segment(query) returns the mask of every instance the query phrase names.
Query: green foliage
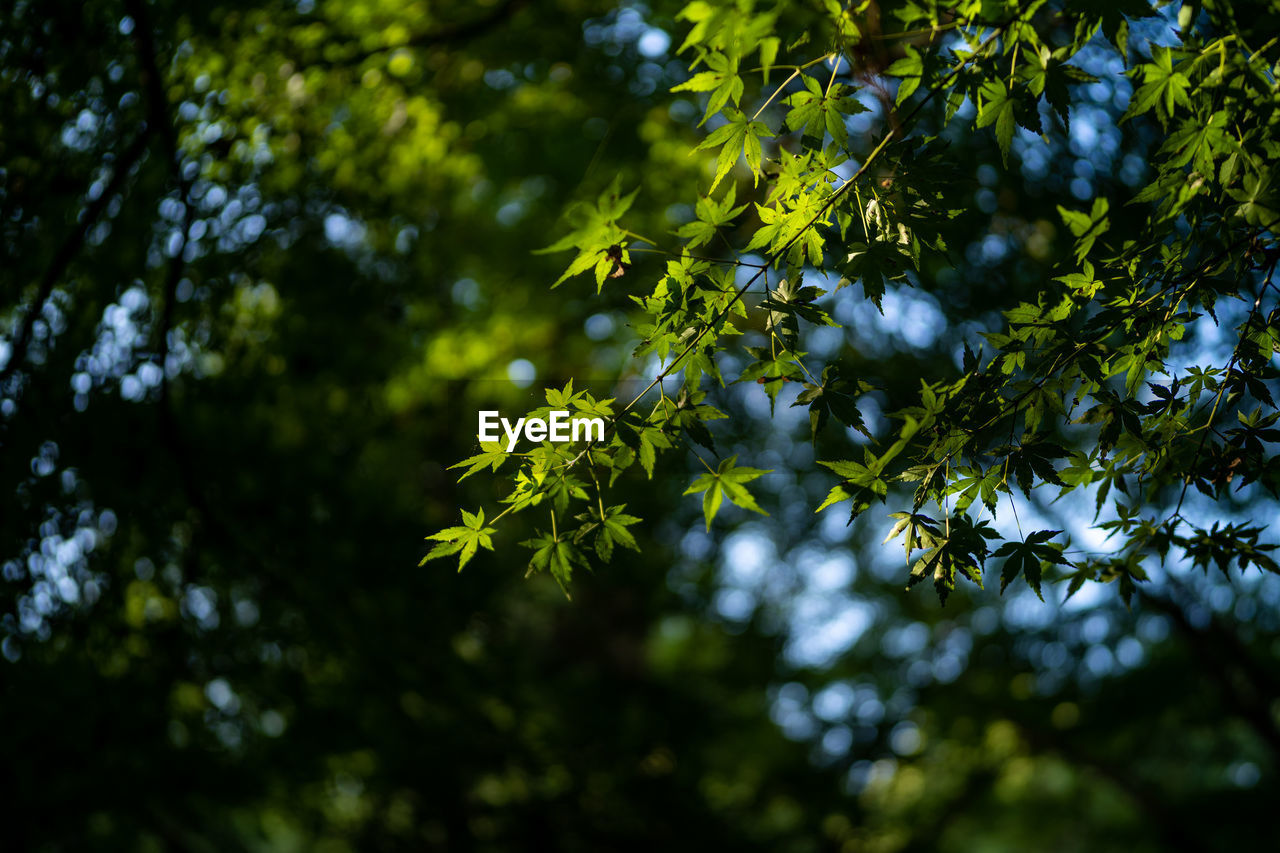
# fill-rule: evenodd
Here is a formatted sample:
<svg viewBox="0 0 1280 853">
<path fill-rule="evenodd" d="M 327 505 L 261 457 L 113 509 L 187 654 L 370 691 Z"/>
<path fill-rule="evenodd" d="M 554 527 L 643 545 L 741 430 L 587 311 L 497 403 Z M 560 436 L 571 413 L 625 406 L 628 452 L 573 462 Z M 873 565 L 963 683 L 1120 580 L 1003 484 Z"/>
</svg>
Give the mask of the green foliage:
<svg viewBox="0 0 1280 853">
<path fill-rule="evenodd" d="M 746 488 L 744 484 L 752 481 L 769 472 L 745 466 L 736 466 L 736 456 L 724 459 L 715 471 L 702 474 L 684 491 L 686 495 L 703 493 L 703 511 L 708 532 L 725 496 L 737 506 L 765 515 L 769 514 L 758 506 L 754 498 Z"/>
<path fill-rule="evenodd" d="M 991 556 L 1006 558 L 1001 575 L 1001 592 L 1014 580 L 1021 575 L 1037 596 L 1043 600 L 1041 585 L 1043 567 L 1047 565 L 1063 565 L 1068 563 L 1062 555 L 1062 546 L 1048 542 L 1062 531 L 1036 531 L 1028 536 L 1024 542 L 1006 541 Z"/>
<path fill-rule="evenodd" d="M 850 94 L 845 94 L 848 89 L 845 85 L 832 83 L 824 90 L 819 80 L 809 75 L 801 75 L 799 79 L 803 82 L 805 89 L 788 97 L 786 103 L 792 107 L 785 119 L 787 129 L 793 131 L 802 130 L 802 138 L 808 142 L 810 147 L 821 148 L 824 135 L 829 135 L 833 143 L 843 147 L 849 141 L 845 117 L 868 110 L 865 106 Z"/>
<path fill-rule="evenodd" d="M 809 405 L 811 438 L 815 440 L 819 432 L 833 415 L 838 423 L 856 430 L 868 438 L 872 437 L 865 427 L 863 418 L 856 405 L 856 400 L 852 392 L 859 390 L 865 392 L 871 390 L 871 386 L 864 382 L 857 382 L 840 377 L 836 365 L 828 365 L 823 371 L 821 382 L 804 383 L 804 389 L 791 405 L 796 406 Z"/>
<path fill-rule="evenodd" d="M 566 587 L 571 579 L 573 565 L 588 566 L 585 557 L 577 546 L 554 533 L 541 533 L 536 537 L 521 544 L 534 550 L 528 566 L 528 575 L 537 572 L 549 571 L 562 588 Z"/>
<path fill-rule="evenodd" d="M 695 206 L 696 219 L 682 226 L 677 231 L 677 236 L 688 238 L 687 246 L 691 249 L 707 244 L 713 239 L 719 229 L 727 225 L 739 216 L 746 209 L 747 205 L 734 206 L 737 187 L 732 182 L 718 203 L 709 195 L 699 199 Z"/>
<path fill-rule="evenodd" d="M 804 276 L 838 277 L 882 309 L 886 291 L 919 285 L 924 269 L 946 261 L 941 226 L 963 209 L 936 138 L 991 130 L 1004 165 L 1012 168 L 1019 146 L 1049 141 L 1041 107 L 1068 129 L 1074 86 L 1098 82 L 1077 60 L 1101 30 L 1137 86 L 1119 123 L 1157 134 L 1149 186 L 1130 194 L 1100 192 L 1086 209 L 1057 204 L 1072 251 L 1034 300 L 1005 308 L 1003 326 L 982 332 L 992 350 L 981 360 L 967 347 L 962 369 L 924 385 L 918 398 L 890 414 L 901 424 L 862 449 L 863 461 L 821 462 L 842 478 L 819 507 L 852 501 L 851 519 L 911 488 L 907 543 L 926 549 L 910 570 L 911 584 L 929 575 L 944 601 L 958 574 L 979 583 L 988 553 L 1004 559 L 1002 590 L 1020 574 L 1040 596 L 1044 566 L 1071 570 L 1071 579 L 1109 577 L 1107 552 L 1068 559 L 1040 533 L 986 547 L 1006 534 L 970 517 L 976 506 L 989 513 L 1056 488 L 1058 498 L 1090 492 L 1099 529 L 1128 536 L 1118 549 L 1135 566 L 1146 558 L 1167 559 L 1143 530 L 1168 530 L 1164 543 L 1183 543 L 1180 556 L 1204 563 L 1202 538 L 1193 553 L 1179 530 L 1194 526 L 1181 511 L 1189 487 L 1222 501 L 1230 484 L 1280 492 L 1271 424 L 1280 310 L 1271 278 L 1277 258 L 1271 166 L 1280 152 L 1271 106 L 1279 95 L 1254 31 L 1216 7 L 1186 18 L 1178 46 L 1133 45 L 1128 21 L 1153 13 L 1143 4 L 902 4 L 878 39 L 903 41 L 899 56 L 879 67 L 861 47 L 871 20 L 836 3 L 827 3 L 823 36 L 787 42 L 773 35 L 786 3 L 771 7 L 699 1 L 680 14 L 693 25 L 680 50 L 692 53 L 692 76 L 671 91 L 701 96 L 710 132 L 692 150 L 713 152 L 710 191 L 731 180 L 719 202 L 706 195 L 676 235 L 685 239 L 651 297 L 632 297 L 646 311 L 637 356 L 655 352 L 665 362 L 649 391 L 682 370 L 681 399 L 696 400 L 706 382 L 758 382 L 772 407 L 791 383 L 804 386 L 792 404 L 809 406 L 811 441 L 832 418 L 870 437 L 857 403 L 875 384 L 844 379 L 845 365 L 809 363 L 804 340 L 813 326 L 833 326 L 822 288 L 800 285 Z M 620 408 L 605 442 L 566 459 L 568 468 L 586 457 L 618 474 L 636 453 L 652 478 L 657 451 L 677 446 L 681 436 L 713 449 L 697 406 L 676 417 L 663 390 L 647 417 L 636 413 L 645 393 Z M 616 269 L 627 232 L 618 224 L 635 195 L 619 196 L 616 183 L 593 208 L 574 208 L 575 231 L 548 250 L 579 249 L 564 278 L 594 268 L 598 286 Z M 1236 329 L 1238 344 L 1225 365 L 1184 363 L 1198 356 L 1185 332 L 1203 312 L 1217 319 L 1222 300 L 1239 300 L 1249 316 Z M 708 529 L 723 496 L 754 511 L 754 501 L 732 457 L 686 492 L 703 494 Z M 716 244 L 749 209 L 754 213 L 733 232 L 742 257 L 694 259 L 689 250 Z M 867 111 L 872 89 L 880 93 L 879 133 L 850 135 L 849 121 Z M 717 356 L 737 350 L 749 358 L 736 377 L 722 377 Z M 1144 506 L 1141 529 L 1119 524 L 1107 514 Z M 751 207 L 736 204 L 744 187 L 757 194 Z M 769 72 L 791 71 L 781 86 L 769 83 Z M 1239 430 L 1225 423 L 1254 412 Z M 973 104 L 969 130 L 960 105 Z M 920 514 L 931 503 L 941 520 Z M 744 256 L 764 252 L 762 265 Z"/>
<path fill-rule="evenodd" d="M 699 145 L 696 150 L 719 148 L 715 168 L 715 174 L 708 192 L 713 192 L 715 188 L 744 155 L 749 169 L 756 175 L 760 173 L 762 158 L 761 137 L 769 137 L 774 134 L 761 122 L 750 120 L 742 112 L 726 107 L 724 113 L 727 123 L 713 131 Z"/>
<path fill-rule="evenodd" d="M 702 123 L 726 107 L 730 100 L 735 108 L 739 103 L 744 90 L 744 82 L 738 73 L 736 57 L 732 59 L 719 52 L 705 54 L 705 62 L 712 70 L 696 74 L 687 81 L 672 88 L 673 91 L 710 92 Z"/>
<path fill-rule="evenodd" d="M 616 177 L 612 184 L 600 194 L 595 205 L 576 203 L 566 211 L 566 217 L 575 228 L 573 232 L 539 251 L 543 253 L 557 252 L 576 247 L 578 254 L 561 276 L 552 285 L 553 289 L 570 278 L 593 269 L 598 293 L 607 278 L 620 276 L 630 262 L 625 231 L 616 224 L 631 206 L 639 190 L 622 196 L 620 189 L 620 179 Z"/>
<path fill-rule="evenodd" d="M 491 527 L 484 527 L 484 513 L 482 508 L 475 515 L 462 510 L 464 526 L 449 527 L 426 538 L 440 542 L 422 560 L 420 566 L 431 560 L 455 554 L 459 555 L 459 572 L 475 554 L 479 546 L 493 551 L 491 536 L 496 530 Z"/>
<path fill-rule="evenodd" d="M 599 557 L 606 562 L 610 561 L 615 544 L 636 551 L 640 551 L 633 534 L 626 528 L 639 522 L 639 518 L 623 512 L 626 504 L 606 508 L 602 513 L 590 511 L 577 517 L 585 523 L 575 533 L 576 542 L 590 538 Z"/>
</svg>

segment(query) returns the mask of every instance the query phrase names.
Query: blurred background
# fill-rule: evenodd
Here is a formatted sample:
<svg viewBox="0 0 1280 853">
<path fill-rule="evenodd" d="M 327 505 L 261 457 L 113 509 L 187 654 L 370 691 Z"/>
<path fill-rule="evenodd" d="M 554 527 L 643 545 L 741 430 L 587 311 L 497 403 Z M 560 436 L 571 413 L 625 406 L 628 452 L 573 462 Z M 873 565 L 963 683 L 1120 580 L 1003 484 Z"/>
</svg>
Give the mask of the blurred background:
<svg viewBox="0 0 1280 853">
<path fill-rule="evenodd" d="M 718 392 L 717 447 L 773 474 L 760 481 L 768 519 L 726 506 L 708 535 L 698 499 L 679 497 L 699 463 L 683 450 L 666 453 L 652 482 L 633 471 L 617 485 L 643 546 L 574 581 L 571 603 L 549 577 L 523 578 L 531 523 L 518 517 L 458 575 L 445 560 L 419 567 L 427 534 L 457 522 L 457 507 L 496 506 L 502 479 L 477 475 L 459 485 L 447 467 L 475 452 L 474 416 L 481 403 L 521 415 L 552 385 L 626 382 L 655 371 L 632 358 L 631 295 L 647 293 L 665 268 L 661 254 L 643 255 L 599 296 L 581 279 L 549 291 L 569 257 L 531 254 L 565 233 L 562 209 L 620 179 L 640 191 L 630 227 L 668 246 L 710 180 L 707 158 L 693 155 L 702 105 L 668 90 L 687 76 L 678 3 L 583 0 L 217 2 L 8 0 L 0 11 L 0 312 L 0 766 L 5 850 L 213 851 L 754 849 L 780 851 L 1269 850 L 1280 752 L 1280 578 L 1165 571 L 1126 609 L 1111 586 L 1088 587 L 1063 605 L 1064 588 L 959 589 L 943 610 L 930 592 L 903 592 L 906 572 L 878 507 L 850 527 L 839 508 L 813 514 L 832 481 L 815 467 L 803 409 L 776 411 L 756 384 Z M 1054 206 L 1143 185 L 1150 129 L 1114 125 L 1133 89 L 1101 41 L 1078 60 L 1101 81 L 1073 90 L 1072 124 L 1018 135 L 1007 169 L 989 133 L 947 139 L 970 207 L 948 226 L 951 255 L 887 291 L 883 316 L 853 286 L 824 302 L 844 328 L 817 330 L 806 343 L 819 360 L 841 359 L 879 389 L 862 403 L 872 430 L 930 379 L 951 375 L 962 350 L 1019 298 L 1033 298 L 1071 246 Z M 795 3 L 777 23 L 784 42 L 822 27 L 822 3 Z M 1075 531 L 1093 509 L 1042 505 L 1023 512 Z M 884 121 L 883 102 L 870 89 L 850 130 L 865 138 Z M 1154 18 L 1130 36 L 1171 44 L 1168 18 Z M 822 458 L 847 457 L 850 437 L 828 429 Z"/>
</svg>

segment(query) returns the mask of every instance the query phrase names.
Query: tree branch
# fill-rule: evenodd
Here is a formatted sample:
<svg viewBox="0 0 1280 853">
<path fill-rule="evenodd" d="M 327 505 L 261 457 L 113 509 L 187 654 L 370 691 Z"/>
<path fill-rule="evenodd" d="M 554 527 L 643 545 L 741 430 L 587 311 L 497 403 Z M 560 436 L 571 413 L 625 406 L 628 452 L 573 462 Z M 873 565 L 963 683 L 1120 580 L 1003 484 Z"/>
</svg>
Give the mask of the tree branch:
<svg viewBox="0 0 1280 853">
<path fill-rule="evenodd" d="M 178 189 L 184 213 L 180 242 L 169 262 L 163 289 L 161 317 L 157 326 L 158 338 L 157 350 L 161 377 L 160 389 L 162 417 L 169 416 L 169 386 L 167 364 L 169 349 L 169 333 L 172 327 L 177 288 L 185 269 L 185 253 L 195 212 L 190 200 L 191 181 L 184 176 L 181 156 L 171 110 L 162 81 L 152 27 L 149 20 L 144 0 L 125 0 L 126 11 L 135 21 L 133 33 L 140 69 L 140 74 L 148 99 L 149 124 L 158 129 L 164 142 L 172 177 Z"/>
<path fill-rule="evenodd" d="M 149 121 L 118 157 L 110 180 L 97 198 L 89 201 L 83 208 L 76 225 L 63 241 L 41 280 L 31 306 L 16 329 L 8 362 L 0 371 L 0 393 L 4 393 L 6 384 L 24 362 L 30 343 L 34 323 L 43 312 L 44 306 L 51 296 L 53 289 L 83 247 L 90 231 L 100 218 L 110 202 L 122 189 L 123 185 L 133 168 L 141 159 L 147 147 L 153 129 Z"/>
</svg>

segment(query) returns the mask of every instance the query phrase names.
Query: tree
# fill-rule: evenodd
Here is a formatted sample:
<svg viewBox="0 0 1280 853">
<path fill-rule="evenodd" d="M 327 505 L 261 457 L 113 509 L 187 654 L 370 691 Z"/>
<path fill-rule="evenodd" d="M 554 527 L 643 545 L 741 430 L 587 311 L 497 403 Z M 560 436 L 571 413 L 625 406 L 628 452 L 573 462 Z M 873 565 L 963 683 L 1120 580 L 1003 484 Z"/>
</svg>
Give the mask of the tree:
<svg viewBox="0 0 1280 853">
<path fill-rule="evenodd" d="M 447 468 L 482 451 L 470 431 L 477 409 L 621 408 L 689 343 L 663 344 L 659 281 L 698 329 L 720 285 L 739 287 L 767 262 L 764 244 L 743 255 L 786 168 L 825 156 L 843 126 L 855 163 L 932 91 L 994 79 L 986 53 L 945 85 L 937 67 L 970 17 L 940 17 L 935 38 L 883 7 L 757 6 L 686 4 L 309 2 L 96 2 L 12 4 L 0 29 L 0 191 L 6 250 L 0 405 L 0 493 L 0 712 L 8 843 L 20 849 L 633 849 L 727 847 L 774 850 L 1082 847 L 1091 850 L 1242 848 L 1266 838 L 1276 775 L 1276 577 L 1201 574 L 1171 560 L 1125 606 L 1087 583 L 1065 606 L 1018 581 L 1003 594 L 960 587 L 946 604 L 902 592 L 902 561 L 878 545 L 893 522 L 877 501 L 849 527 L 842 505 L 813 513 L 865 444 L 880 455 L 900 438 L 882 413 L 920 405 L 922 378 L 940 399 L 965 368 L 962 341 L 1006 328 L 998 312 L 1036 297 L 1054 276 L 1083 269 L 1057 207 L 1091 210 L 1073 180 L 1112 201 L 1092 263 L 1143 233 L 1115 196 L 1151 182 L 1143 164 L 1165 142 L 1159 108 L 1112 127 L 1125 91 L 1104 41 L 1128 26 L 1136 65 L 1164 23 L 1121 8 L 1058 73 L 1100 77 L 1068 88 L 1074 143 L 1042 104 L 1043 141 L 1014 128 L 1006 169 L 995 129 L 960 126 L 935 94 L 875 157 L 877 201 L 856 181 L 850 230 L 884 266 L 883 315 L 866 296 L 865 257 L 845 288 L 803 259 L 803 277 L 771 269 L 728 315 L 760 353 L 700 346 L 703 370 L 748 380 L 680 400 L 678 367 L 661 383 L 674 417 L 608 432 L 608 456 L 636 458 L 616 479 L 596 461 L 604 507 L 589 472 L 552 529 L 547 497 L 494 523 L 525 455 Z M 933 248 L 895 280 L 892 234 L 929 168 L 942 169 L 947 261 Z M 997 491 L 1002 537 L 1016 507 L 1027 530 L 1079 530 L 1073 498 L 1048 505 L 1033 458 L 1031 497 Z M 582 273 L 548 289 L 582 251 L 535 253 L 570 233 L 584 246 L 602 209 L 625 226 Z M 424 532 L 494 528 L 490 537 L 418 569 Z M 731 76 L 725 24 L 777 51 L 766 86 L 758 48 Z M 919 55 L 922 83 L 893 111 L 893 76 L 877 71 Z M 920 427 L 883 471 L 888 502 L 913 502 L 893 480 L 932 428 Z M 610 564 L 559 588 L 548 572 L 521 576 L 550 538 L 546 567 Z M 1089 447 L 1089 435 L 1049 409 L 1038 425 L 1066 450 Z M 1261 523 L 1268 506 L 1255 482 L 1220 506 Z M 803 68 L 758 116 L 751 115 L 801 63 L 847 49 L 845 62 Z M 1077 11 L 1028 19 L 1054 45 Z M 1047 546 L 1027 535 L 1009 559 L 1025 573 Z M 727 82 L 719 110 L 741 108 L 746 123 L 701 118 Z M 939 168 L 918 153 L 921 132 L 938 134 Z M 693 243 L 694 293 L 675 293 Z M 991 4 L 978 12 L 989 33 L 1010 19 Z M 829 266 L 841 240 L 825 227 L 819 247 Z M 1057 181 L 1045 153 L 1083 172 Z M 1228 13 L 1216 5 L 1195 22 L 1203 33 Z M 689 154 L 716 132 L 733 147 Z M 1241 44 L 1229 39 L 1218 51 L 1230 71 Z M 1214 422 L 1242 404 L 1228 388 Z M 1189 488 L 1184 516 L 1209 506 Z M 1263 32 L 1266 15 L 1234 13 Z M 1232 299 L 1214 308 L 1230 329 Z M 647 335 L 656 352 L 630 358 Z"/>
</svg>

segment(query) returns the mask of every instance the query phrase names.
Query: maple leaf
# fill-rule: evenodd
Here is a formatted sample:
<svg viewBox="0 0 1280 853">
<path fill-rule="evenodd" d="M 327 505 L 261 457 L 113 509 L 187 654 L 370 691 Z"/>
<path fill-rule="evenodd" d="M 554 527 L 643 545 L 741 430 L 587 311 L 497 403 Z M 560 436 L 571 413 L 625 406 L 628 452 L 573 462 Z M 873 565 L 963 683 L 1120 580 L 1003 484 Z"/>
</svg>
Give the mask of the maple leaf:
<svg viewBox="0 0 1280 853">
<path fill-rule="evenodd" d="M 435 540 L 439 543 L 419 562 L 420 566 L 431 560 L 459 553 L 459 573 L 470 560 L 480 546 L 493 551 L 491 535 L 496 532 L 495 528 L 484 526 L 484 512 L 481 508 L 476 514 L 462 510 L 464 525 L 450 527 L 426 537 L 427 540 Z"/>
<path fill-rule="evenodd" d="M 722 461 L 715 473 L 710 472 L 700 475 L 689 487 L 684 494 L 704 493 L 703 508 L 708 532 L 722 501 L 726 496 L 733 503 L 743 508 L 765 515 L 769 514 L 760 508 L 753 497 L 743 484 L 751 481 L 771 471 L 745 467 L 736 467 L 736 455 Z"/>
</svg>

